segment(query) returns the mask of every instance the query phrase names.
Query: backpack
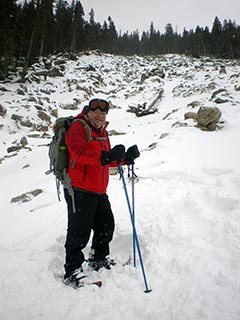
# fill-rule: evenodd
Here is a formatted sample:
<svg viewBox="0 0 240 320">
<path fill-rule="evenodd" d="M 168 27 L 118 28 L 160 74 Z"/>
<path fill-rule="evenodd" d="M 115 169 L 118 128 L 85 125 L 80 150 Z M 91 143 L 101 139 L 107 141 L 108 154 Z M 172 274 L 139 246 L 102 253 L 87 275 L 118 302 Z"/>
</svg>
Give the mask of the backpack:
<svg viewBox="0 0 240 320">
<path fill-rule="evenodd" d="M 67 117 L 62 117 L 57 119 L 53 128 L 54 135 L 51 142 L 49 146 L 49 152 L 48 152 L 50 163 L 50 168 L 45 174 L 47 175 L 51 173 L 55 174 L 58 199 L 60 202 L 60 184 L 62 184 L 64 188 L 66 188 L 68 192 L 72 199 L 73 208 L 73 212 L 76 211 L 75 207 L 73 189 L 72 190 L 71 180 L 67 172 L 68 168 L 69 160 L 69 154 L 65 140 L 66 133 L 69 128 L 73 122 L 78 121 L 82 123 L 86 130 L 87 138 L 88 141 L 92 140 L 91 135 L 91 130 L 87 123 L 82 119 L 76 118 L 72 116 Z"/>
</svg>

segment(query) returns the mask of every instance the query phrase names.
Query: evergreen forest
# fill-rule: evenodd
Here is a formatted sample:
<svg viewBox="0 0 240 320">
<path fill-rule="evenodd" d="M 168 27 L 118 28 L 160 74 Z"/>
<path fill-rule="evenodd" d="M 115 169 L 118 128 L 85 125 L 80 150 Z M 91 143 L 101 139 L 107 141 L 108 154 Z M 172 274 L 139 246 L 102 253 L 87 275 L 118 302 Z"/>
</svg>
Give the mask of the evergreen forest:
<svg viewBox="0 0 240 320">
<path fill-rule="evenodd" d="M 226 19 L 222 22 L 216 16 L 211 28 L 196 26 L 195 30 L 184 30 L 181 35 L 174 30 L 171 23 L 167 24 L 163 33 L 155 29 L 151 21 L 148 29 L 141 34 L 137 31 L 121 33 L 117 31 L 114 22 L 110 16 L 101 24 L 95 20 L 95 16 L 93 8 L 86 16 L 83 6 L 79 0 L 74 0 L 70 3 L 64 0 L 27 0 L 20 2 L 16 0 L 0 0 L 0 79 L 4 79 L 18 67 L 23 67 L 23 73 L 27 71 L 28 66 L 39 57 L 46 57 L 50 54 L 56 54 L 60 52 L 75 53 L 87 50 L 99 50 L 106 53 L 122 55 L 153 55 L 173 53 L 190 55 L 194 57 L 209 56 L 232 59 L 240 57 L 240 27 L 233 21 Z"/>
</svg>

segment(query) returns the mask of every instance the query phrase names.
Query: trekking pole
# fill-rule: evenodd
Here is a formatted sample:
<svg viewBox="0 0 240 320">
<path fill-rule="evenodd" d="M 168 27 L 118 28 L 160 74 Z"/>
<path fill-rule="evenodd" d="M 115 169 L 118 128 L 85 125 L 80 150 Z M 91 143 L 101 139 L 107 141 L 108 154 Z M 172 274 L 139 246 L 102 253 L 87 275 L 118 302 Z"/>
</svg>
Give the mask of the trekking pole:
<svg viewBox="0 0 240 320">
<path fill-rule="evenodd" d="M 135 192 L 134 185 L 135 181 L 134 180 L 135 176 L 134 171 L 134 163 L 132 163 L 132 168 L 131 166 L 132 173 L 131 177 L 132 187 L 132 212 L 133 222 L 135 226 Z M 136 243 L 134 235 L 134 230 L 133 233 L 133 262 L 135 268 L 136 266 Z"/>
<path fill-rule="evenodd" d="M 135 178 L 134 169 L 134 164 L 133 162 L 130 169 L 130 164 L 128 167 L 128 176 L 130 179 L 130 171 L 132 172 L 131 176 L 132 190 L 132 215 L 134 224 L 135 226 L 135 200 L 134 183 L 134 176 Z M 133 233 L 133 264 L 135 268 L 136 266 L 136 245 L 135 241 L 134 232 Z"/>
<path fill-rule="evenodd" d="M 140 263 L 144 282 L 146 289 L 144 292 L 147 293 L 151 292 L 152 290 L 148 288 L 148 285 L 146 275 L 145 273 L 143 261 L 140 248 L 139 242 L 135 226 L 133 215 L 128 194 L 125 180 L 122 166 L 119 162 L 118 166 L 120 174 L 120 176 L 122 180 L 126 198 L 128 206 L 130 216 L 132 224 L 133 231 L 134 243 L 136 244 L 136 248 L 138 253 Z"/>
</svg>

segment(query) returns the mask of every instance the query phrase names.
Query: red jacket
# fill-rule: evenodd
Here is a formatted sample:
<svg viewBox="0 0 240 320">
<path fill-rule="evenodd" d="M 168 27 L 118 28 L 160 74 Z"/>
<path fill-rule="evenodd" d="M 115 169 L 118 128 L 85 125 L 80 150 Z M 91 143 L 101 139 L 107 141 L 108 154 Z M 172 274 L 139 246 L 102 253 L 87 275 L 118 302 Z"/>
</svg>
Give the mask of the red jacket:
<svg viewBox="0 0 240 320">
<path fill-rule="evenodd" d="M 81 118 L 87 123 L 91 130 L 91 136 L 93 139 L 89 141 L 86 130 L 82 123 L 77 121 L 73 122 L 66 135 L 66 142 L 69 152 L 70 158 L 68 172 L 72 182 L 72 186 L 88 191 L 102 194 L 106 193 L 109 179 L 109 165 L 101 166 L 100 158 L 102 150 L 109 151 L 110 149 L 110 144 L 107 131 L 108 122 L 107 121 L 99 133 L 98 129 L 81 113 L 75 118 Z M 98 140 L 94 140 L 95 138 L 102 138 Z"/>
</svg>

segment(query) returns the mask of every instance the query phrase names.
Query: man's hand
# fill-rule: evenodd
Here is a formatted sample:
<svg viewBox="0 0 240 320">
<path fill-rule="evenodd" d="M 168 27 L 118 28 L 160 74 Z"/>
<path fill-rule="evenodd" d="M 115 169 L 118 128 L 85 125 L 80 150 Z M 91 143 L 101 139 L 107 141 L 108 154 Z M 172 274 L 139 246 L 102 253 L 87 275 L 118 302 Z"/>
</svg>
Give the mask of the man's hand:
<svg viewBox="0 0 240 320">
<path fill-rule="evenodd" d="M 105 151 L 102 151 L 101 161 L 101 165 L 103 166 L 109 164 L 114 161 L 120 162 L 120 161 L 124 159 L 125 155 L 125 147 L 122 145 L 121 144 L 114 146 L 109 152 Z"/>
<path fill-rule="evenodd" d="M 138 149 L 137 145 L 132 145 L 134 146 L 129 147 L 125 155 L 125 159 L 124 160 L 126 164 L 127 165 L 134 164 L 134 160 L 141 155 L 140 154 L 140 153 Z"/>
</svg>

